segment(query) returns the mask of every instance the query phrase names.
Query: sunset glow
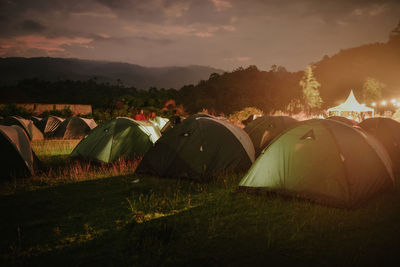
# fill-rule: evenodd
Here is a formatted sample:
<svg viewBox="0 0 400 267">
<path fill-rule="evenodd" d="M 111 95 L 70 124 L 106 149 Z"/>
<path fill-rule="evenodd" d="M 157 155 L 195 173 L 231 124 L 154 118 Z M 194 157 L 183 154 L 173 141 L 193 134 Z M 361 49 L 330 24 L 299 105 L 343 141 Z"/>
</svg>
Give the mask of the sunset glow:
<svg viewBox="0 0 400 267">
<path fill-rule="evenodd" d="M 36 5 L 32 3 L 24 5 L 23 2 L 5 1 L 0 11 L 2 22 L 0 36 L 0 57 L 33 57 L 42 56 L 67 57 L 124 62 L 148 66 L 168 66 L 199 65 L 210 66 L 229 71 L 241 66 L 255 65 L 262 69 L 268 69 L 273 65 L 283 66 L 290 71 L 303 70 L 308 63 L 318 61 L 326 55 L 331 56 L 342 49 L 368 43 L 385 42 L 390 31 L 397 23 L 400 10 L 400 1 L 384 2 L 376 0 L 366 2 L 351 0 L 342 4 L 326 3 L 314 0 L 294 1 L 223 0 L 185 1 L 174 0 L 170 1 L 162 0 L 136 1 L 138 0 L 102 1 L 89 0 L 79 5 L 66 1 L 49 1 L 45 0 Z"/>
</svg>

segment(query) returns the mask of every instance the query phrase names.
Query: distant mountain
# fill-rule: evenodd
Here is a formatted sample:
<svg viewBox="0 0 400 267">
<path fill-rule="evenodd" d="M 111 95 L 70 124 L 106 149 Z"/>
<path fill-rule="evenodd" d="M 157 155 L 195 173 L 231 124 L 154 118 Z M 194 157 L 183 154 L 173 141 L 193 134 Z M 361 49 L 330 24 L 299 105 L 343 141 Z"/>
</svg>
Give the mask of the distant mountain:
<svg viewBox="0 0 400 267">
<path fill-rule="evenodd" d="M 364 45 L 358 47 L 342 50 L 331 57 L 326 56 L 320 61 L 314 64 L 315 66 L 314 72 L 317 80 L 321 83 L 320 93 L 326 104 L 338 103 L 347 97 L 352 88 L 359 102 L 363 101 L 362 96 L 362 91 L 363 85 L 367 78 L 370 77 L 378 80 L 386 85 L 382 92 L 382 98 L 400 98 L 400 38 L 391 38 L 390 42 Z"/>
<path fill-rule="evenodd" d="M 202 66 L 168 67 L 145 67 L 133 64 L 124 63 L 61 58 L 40 57 L 36 58 L 0 58 L 0 85 L 10 85 L 15 84 L 19 81 L 25 79 L 36 78 L 47 81 L 53 81 L 70 79 L 71 80 L 86 80 L 95 78 L 99 82 L 108 82 L 112 84 L 122 83 L 128 86 L 133 86 L 139 89 L 147 89 L 151 87 L 164 88 L 172 88 L 179 89 L 183 86 L 189 84 L 196 84 L 201 80 L 208 79 L 211 73 L 222 73 L 224 70 Z"/>
</svg>

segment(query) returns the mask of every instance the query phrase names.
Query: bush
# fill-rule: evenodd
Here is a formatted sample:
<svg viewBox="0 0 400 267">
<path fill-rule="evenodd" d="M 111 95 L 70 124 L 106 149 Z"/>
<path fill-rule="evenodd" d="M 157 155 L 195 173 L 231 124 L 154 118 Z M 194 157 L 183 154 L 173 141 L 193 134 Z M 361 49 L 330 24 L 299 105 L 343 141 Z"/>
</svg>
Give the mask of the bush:
<svg viewBox="0 0 400 267">
<path fill-rule="evenodd" d="M 32 113 L 21 107 L 19 107 L 14 103 L 10 103 L 12 104 L 5 104 L 0 107 L 0 116 L 4 117 L 11 116 L 16 116 L 27 117 L 32 115 Z"/>
<path fill-rule="evenodd" d="M 73 115 L 72 111 L 71 111 L 69 106 L 67 106 L 67 107 L 61 110 L 51 110 L 43 112 L 40 116 L 44 118 L 44 117 L 51 116 L 55 116 L 65 118 L 71 117 Z"/>
<path fill-rule="evenodd" d="M 257 114 L 262 115 L 264 115 L 262 110 L 261 112 L 261 110 L 254 107 L 247 107 L 242 110 L 235 112 L 232 114 L 228 116 L 228 119 L 236 124 L 240 124 L 243 120 L 245 120 L 251 115 Z"/>
</svg>

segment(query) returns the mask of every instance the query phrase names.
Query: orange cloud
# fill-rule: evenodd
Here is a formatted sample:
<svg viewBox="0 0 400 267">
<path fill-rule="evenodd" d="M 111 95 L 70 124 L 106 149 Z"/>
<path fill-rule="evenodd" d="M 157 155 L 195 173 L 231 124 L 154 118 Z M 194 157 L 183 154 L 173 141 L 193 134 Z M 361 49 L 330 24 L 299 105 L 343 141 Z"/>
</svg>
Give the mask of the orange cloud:
<svg viewBox="0 0 400 267">
<path fill-rule="evenodd" d="M 64 52 L 67 46 L 76 45 L 83 46 L 89 48 L 88 44 L 93 41 L 93 39 L 80 37 L 69 38 L 67 37 L 49 38 L 44 36 L 36 35 L 27 35 L 25 36 L 19 36 L 12 39 L 0 39 L 0 55 L 4 55 L 10 50 L 21 52 L 24 52 L 33 49 L 41 50 L 50 54 L 53 52 Z"/>
<path fill-rule="evenodd" d="M 218 12 L 220 12 L 230 8 L 232 8 L 232 4 L 229 1 L 225 0 L 211 0 L 211 1 L 215 6 Z"/>
</svg>

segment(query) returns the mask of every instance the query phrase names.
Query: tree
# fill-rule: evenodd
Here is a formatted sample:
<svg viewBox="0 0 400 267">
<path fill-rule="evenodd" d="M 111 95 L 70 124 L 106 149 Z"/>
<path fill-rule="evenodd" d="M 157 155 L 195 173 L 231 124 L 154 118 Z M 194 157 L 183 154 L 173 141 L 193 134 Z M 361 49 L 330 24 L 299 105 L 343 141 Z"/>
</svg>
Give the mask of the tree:
<svg viewBox="0 0 400 267">
<path fill-rule="evenodd" d="M 382 90 L 386 85 L 378 80 L 374 78 L 370 77 L 368 77 L 364 83 L 363 86 L 363 92 L 362 90 L 364 102 L 369 103 L 375 102 L 379 100 L 381 98 L 382 94 Z"/>
<path fill-rule="evenodd" d="M 296 114 L 304 110 L 304 104 L 299 99 L 295 98 L 296 99 L 292 99 L 286 107 L 286 111 L 290 114 Z"/>
<path fill-rule="evenodd" d="M 312 66 L 308 65 L 305 72 L 303 77 L 302 78 L 299 83 L 302 89 L 304 103 L 307 115 L 309 115 L 313 112 L 319 110 L 321 107 L 323 102 L 321 96 L 320 98 L 319 88 L 321 85 L 315 78 L 313 72 Z"/>
<path fill-rule="evenodd" d="M 282 66 L 274 64 L 273 64 L 270 69 L 271 72 L 287 72 L 286 68 Z"/>
</svg>

